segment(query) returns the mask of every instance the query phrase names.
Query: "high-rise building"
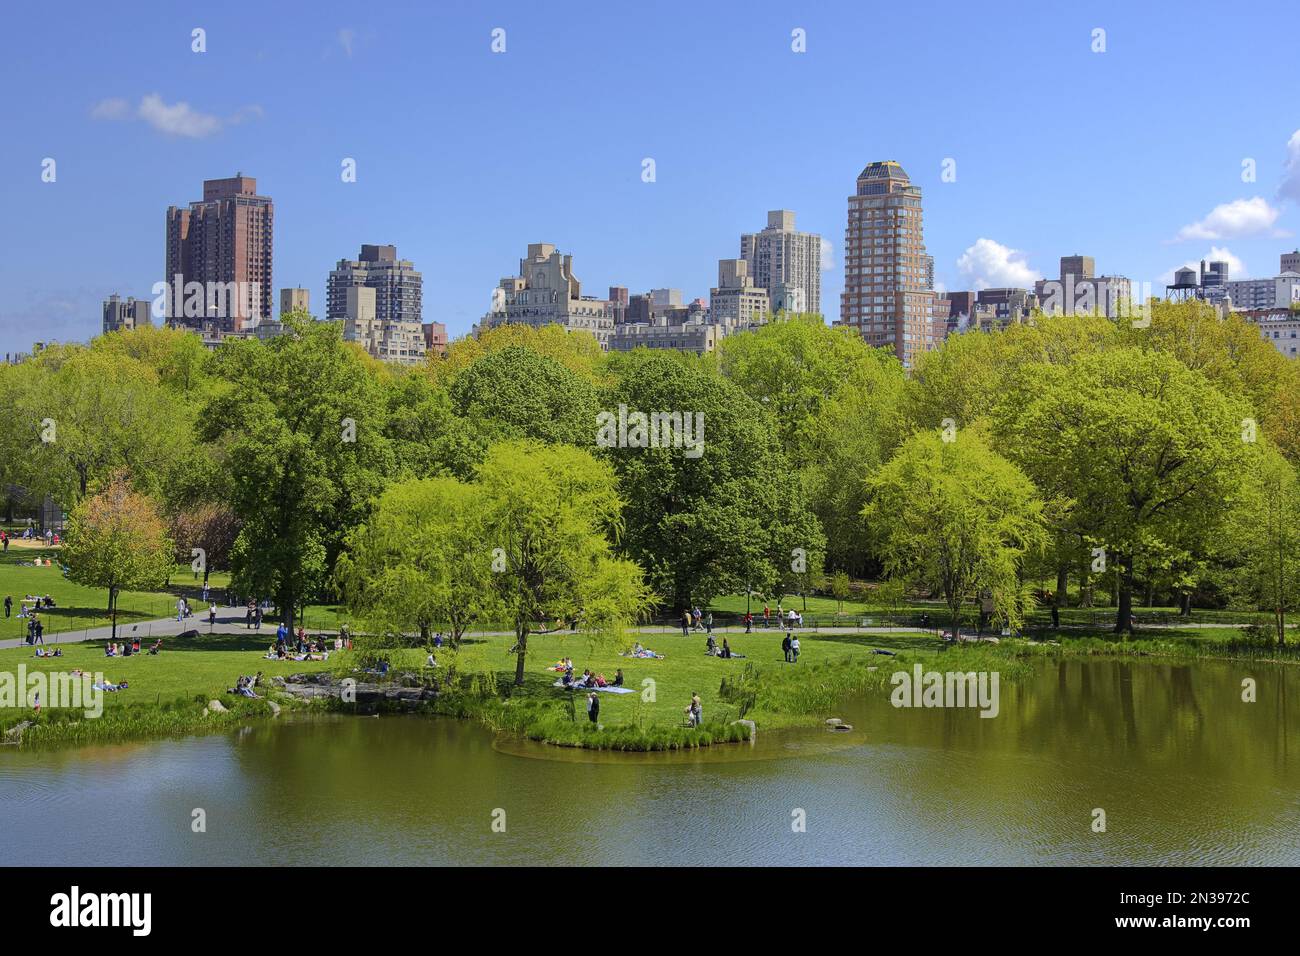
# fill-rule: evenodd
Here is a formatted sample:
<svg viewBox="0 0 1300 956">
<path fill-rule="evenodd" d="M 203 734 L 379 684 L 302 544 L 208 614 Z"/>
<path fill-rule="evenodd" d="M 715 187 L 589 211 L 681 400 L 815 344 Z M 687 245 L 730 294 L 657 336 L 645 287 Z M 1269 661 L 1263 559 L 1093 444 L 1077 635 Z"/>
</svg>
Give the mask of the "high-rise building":
<svg viewBox="0 0 1300 956">
<path fill-rule="evenodd" d="M 189 208 L 169 207 L 166 214 L 166 315 L 167 323 L 220 334 L 248 330 L 260 320 L 272 318 L 273 200 L 257 194 L 256 179 L 238 174 L 232 178 L 204 181 L 202 201 L 189 203 Z"/>
<path fill-rule="evenodd" d="M 121 330 L 128 330 L 151 325 L 151 304 L 149 300 L 132 298 L 123 300 L 116 293 L 111 295 L 102 303 L 102 330 L 105 334 Z"/>
<path fill-rule="evenodd" d="M 1281 274 L 1290 273 L 1300 273 L 1300 249 L 1287 253 L 1282 253 L 1280 257 L 1280 266 L 1279 271 Z"/>
<path fill-rule="evenodd" d="M 1095 278 L 1095 259 L 1091 256 L 1076 255 L 1061 257 L 1060 262 L 1060 271 L 1062 279 L 1069 276 L 1077 280 Z"/>
<path fill-rule="evenodd" d="M 840 319 L 836 324 L 855 328 L 870 345 L 892 349 L 906 368 L 923 352 L 938 345 L 933 318 L 933 259 L 925 252 L 921 192 L 896 161 L 871 162 L 857 178 L 856 194 L 848 198 L 848 220 L 845 234 L 844 277 Z"/>
<path fill-rule="evenodd" d="M 367 287 L 375 290 L 376 317 L 382 322 L 420 325 L 422 320 L 422 277 L 411 261 L 398 259 L 395 246 L 362 244 L 358 260 L 339 260 L 327 281 L 327 320 L 340 320 L 346 314 L 348 290 L 355 287 Z"/>
<path fill-rule="evenodd" d="M 351 285 L 344 290 L 343 314 L 339 317 L 343 325 L 343 338 L 347 341 L 358 342 L 372 357 L 385 361 L 408 365 L 423 363 L 426 353 L 424 330 L 420 322 L 392 321 L 380 318 L 377 307 L 378 295 L 375 287 L 366 285 Z"/>
<path fill-rule="evenodd" d="M 711 289 L 709 312 L 710 321 L 722 327 L 723 335 L 765 322 L 770 312 L 770 299 L 766 290 L 754 284 L 748 270 L 748 262 L 744 259 L 719 259 L 718 287 Z"/>
<path fill-rule="evenodd" d="M 310 312 L 310 301 L 309 290 L 300 288 L 284 288 L 280 290 L 280 314 L 297 311 Z"/>
<path fill-rule="evenodd" d="M 821 237 L 815 234 L 799 232 L 795 228 L 795 213 L 787 210 L 774 210 L 767 213 L 767 225 L 761 232 L 741 235 L 741 258 L 748 262 L 749 273 L 755 285 L 768 292 L 774 310 L 820 312 L 820 283 Z"/>
<path fill-rule="evenodd" d="M 1234 311 L 1274 309 L 1287 310 L 1295 304 L 1300 306 L 1300 273 L 1284 273 L 1276 277 L 1228 281 L 1224 285 Z"/>
<path fill-rule="evenodd" d="M 594 335 L 602 348 L 607 350 L 613 325 L 613 311 L 610 300 L 581 296 L 581 283 L 573 273 L 572 256 L 561 254 L 551 243 L 532 243 L 527 246 L 527 256 L 520 260 L 519 275 L 501 279 L 497 288 L 493 290 L 492 305 L 478 327 L 483 331 L 503 324 L 521 323 L 536 327 L 557 324 L 574 331 L 587 331 Z"/>
</svg>

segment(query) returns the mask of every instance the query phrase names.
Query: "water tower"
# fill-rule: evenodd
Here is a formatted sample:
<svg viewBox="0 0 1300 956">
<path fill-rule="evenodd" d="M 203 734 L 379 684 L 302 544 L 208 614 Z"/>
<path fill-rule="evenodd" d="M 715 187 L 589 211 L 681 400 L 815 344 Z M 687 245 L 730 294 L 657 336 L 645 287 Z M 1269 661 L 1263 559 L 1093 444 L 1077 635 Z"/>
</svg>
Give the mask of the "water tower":
<svg viewBox="0 0 1300 956">
<path fill-rule="evenodd" d="M 1195 297 L 1199 286 L 1198 275 L 1195 269 L 1184 267 L 1176 270 L 1174 274 L 1174 280 L 1172 284 L 1166 286 L 1166 297 L 1169 301 L 1182 302 Z"/>
</svg>

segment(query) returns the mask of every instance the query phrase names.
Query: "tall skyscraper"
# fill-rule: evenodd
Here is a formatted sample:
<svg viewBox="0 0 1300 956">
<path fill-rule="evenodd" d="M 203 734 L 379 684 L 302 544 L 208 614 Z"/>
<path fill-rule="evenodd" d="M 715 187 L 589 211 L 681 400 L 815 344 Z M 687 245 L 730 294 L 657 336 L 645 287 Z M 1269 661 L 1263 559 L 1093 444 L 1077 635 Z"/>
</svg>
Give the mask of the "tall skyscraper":
<svg viewBox="0 0 1300 956">
<path fill-rule="evenodd" d="M 409 260 L 399 260 L 394 245 L 362 245 L 359 260 L 340 260 L 329 276 L 327 287 L 327 320 L 341 320 L 347 313 L 347 292 L 352 287 L 374 288 L 376 318 L 381 322 L 422 324 L 422 277 Z"/>
<path fill-rule="evenodd" d="M 768 211 L 768 225 L 761 232 L 741 235 L 741 258 L 748 262 L 749 274 L 755 285 L 767 291 L 775 310 L 820 312 L 820 281 L 821 237 L 815 234 L 799 232 L 795 228 L 795 213 L 787 210 Z"/>
<path fill-rule="evenodd" d="M 848 199 L 848 217 L 844 247 L 845 276 L 839 324 L 855 328 L 873 346 L 891 348 L 907 368 L 919 355 L 937 344 L 933 315 L 933 263 L 924 246 L 921 193 L 897 162 L 871 162 L 858 177 L 856 193 Z"/>
<path fill-rule="evenodd" d="M 273 258 L 273 201 L 268 197 L 257 195 L 256 179 L 238 173 L 235 177 L 204 181 L 202 201 L 190 203 L 188 208 L 169 207 L 166 214 L 166 281 L 168 288 L 166 316 L 169 324 L 223 333 L 248 329 L 261 320 L 273 318 L 272 262 Z"/>
</svg>

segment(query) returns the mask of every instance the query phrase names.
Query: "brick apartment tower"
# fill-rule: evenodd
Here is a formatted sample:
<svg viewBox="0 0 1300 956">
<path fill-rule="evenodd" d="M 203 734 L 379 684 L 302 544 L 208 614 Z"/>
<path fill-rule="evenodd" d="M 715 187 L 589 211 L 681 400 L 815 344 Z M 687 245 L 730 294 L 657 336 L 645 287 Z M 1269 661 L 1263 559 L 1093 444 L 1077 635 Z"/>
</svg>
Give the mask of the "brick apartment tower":
<svg viewBox="0 0 1300 956">
<path fill-rule="evenodd" d="M 933 314 L 933 261 L 924 246 L 921 193 L 897 162 L 871 162 L 857 178 L 856 194 L 848 198 L 848 216 L 844 247 L 844 287 L 838 324 L 855 328 L 871 346 L 891 348 L 906 368 L 912 366 L 916 357 L 937 345 Z"/>
<path fill-rule="evenodd" d="M 228 307 L 218 307 L 210 303 L 203 318 L 186 316 L 173 300 L 169 298 L 168 323 L 197 329 L 209 324 L 223 332 L 243 330 L 274 317 L 272 274 L 273 246 L 273 201 L 268 197 L 257 195 L 256 179 L 239 174 L 232 178 L 203 181 L 203 201 L 191 203 L 188 208 L 169 207 L 166 216 L 166 281 L 174 292 L 178 274 L 183 288 L 186 283 L 246 284 L 251 302 L 243 303 L 236 295 Z"/>
</svg>

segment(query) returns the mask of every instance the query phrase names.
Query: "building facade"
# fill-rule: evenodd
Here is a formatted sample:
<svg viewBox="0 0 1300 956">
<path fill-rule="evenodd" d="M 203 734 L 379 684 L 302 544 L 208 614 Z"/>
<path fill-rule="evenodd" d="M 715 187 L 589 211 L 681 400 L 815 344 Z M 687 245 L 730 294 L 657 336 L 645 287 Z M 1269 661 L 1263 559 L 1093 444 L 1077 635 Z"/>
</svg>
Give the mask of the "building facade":
<svg viewBox="0 0 1300 956">
<path fill-rule="evenodd" d="M 905 366 L 909 368 L 920 354 L 936 346 L 932 259 L 925 251 L 921 192 L 898 163 L 887 161 L 870 163 L 858 177 L 855 194 L 848 199 L 848 216 L 844 246 L 844 286 L 838 325 L 853 327 L 872 346 L 890 348 Z"/>
<path fill-rule="evenodd" d="M 1060 279 L 1044 279 L 1036 282 L 1034 293 L 1043 312 L 1049 314 L 1099 314 L 1112 318 L 1131 315 L 1133 311 L 1130 280 L 1122 276 L 1095 275 L 1094 257 L 1073 255 L 1060 258 Z"/>
<path fill-rule="evenodd" d="M 411 261 L 398 259 L 395 246 L 362 244 L 358 260 L 340 260 L 330 274 L 327 283 L 327 320 L 341 320 L 346 314 L 349 290 L 358 287 L 372 288 L 375 292 L 376 317 L 383 322 L 419 326 L 422 320 L 422 277 Z"/>
<path fill-rule="evenodd" d="M 608 350 L 614 323 L 614 309 L 609 300 L 582 296 L 580 282 L 573 273 L 572 256 L 562 254 L 550 243 L 528 244 L 526 257 L 520 260 L 519 275 L 501 279 L 493 294 L 491 307 L 479 325 L 484 330 L 505 324 L 522 323 L 536 328 L 554 324 L 573 331 L 585 331 L 594 335 L 602 348 Z"/>
<path fill-rule="evenodd" d="M 795 213 L 787 210 L 774 210 L 767 213 L 767 225 L 761 232 L 742 235 L 740 256 L 748 263 L 748 270 L 754 284 L 768 292 L 774 311 L 799 311 L 820 312 L 820 283 L 821 237 L 815 234 L 800 232 L 795 229 Z M 788 306 L 797 302 L 802 304 L 797 310 Z"/>
<path fill-rule="evenodd" d="M 151 301 L 133 298 L 122 299 L 115 293 L 102 303 L 102 330 L 105 334 L 116 331 L 133 329 L 152 325 L 151 316 Z"/>
<path fill-rule="evenodd" d="M 724 259 L 719 261 L 718 286 L 710 291 L 709 320 L 722 328 L 724 335 L 766 322 L 771 310 L 770 301 L 767 291 L 754 283 L 748 271 L 748 262 L 744 259 Z"/>
<path fill-rule="evenodd" d="M 1294 359 L 1300 358 L 1300 313 L 1293 312 L 1289 309 L 1274 309 L 1270 308 L 1243 313 L 1244 317 L 1259 328 L 1262 337 L 1271 343 L 1284 356 Z"/>
<path fill-rule="evenodd" d="M 204 181 L 202 201 L 189 203 L 188 208 L 169 207 L 166 214 L 165 282 L 168 288 L 165 306 L 167 323 L 196 330 L 209 329 L 224 333 L 249 329 L 260 320 L 273 318 L 273 237 L 274 211 L 272 199 L 257 194 L 256 179 L 238 174 L 232 178 Z"/>
<path fill-rule="evenodd" d="M 1285 272 L 1281 275 L 1271 278 L 1238 280 L 1225 283 L 1226 292 L 1234 310 L 1241 311 L 1248 310 L 1289 309 L 1293 303 L 1300 303 L 1300 272 Z"/>
<path fill-rule="evenodd" d="M 282 288 L 280 292 L 280 301 L 279 314 L 296 311 L 310 313 L 310 299 L 309 290 L 302 288 Z"/>
<path fill-rule="evenodd" d="M 357 342 L 373 358 L 397 364 L 410 365 L 423 363 L 426 355 L 425 336 L 422 324 L 417 322 L 385 320 L 378 315 L 378 293 L 375 287 L 367 285 L 353 285 L 346 288 L 344 295 L 344 311 L 340 319 L 343 326 L 343 337 L 346 341 Z"/>
</svg>

